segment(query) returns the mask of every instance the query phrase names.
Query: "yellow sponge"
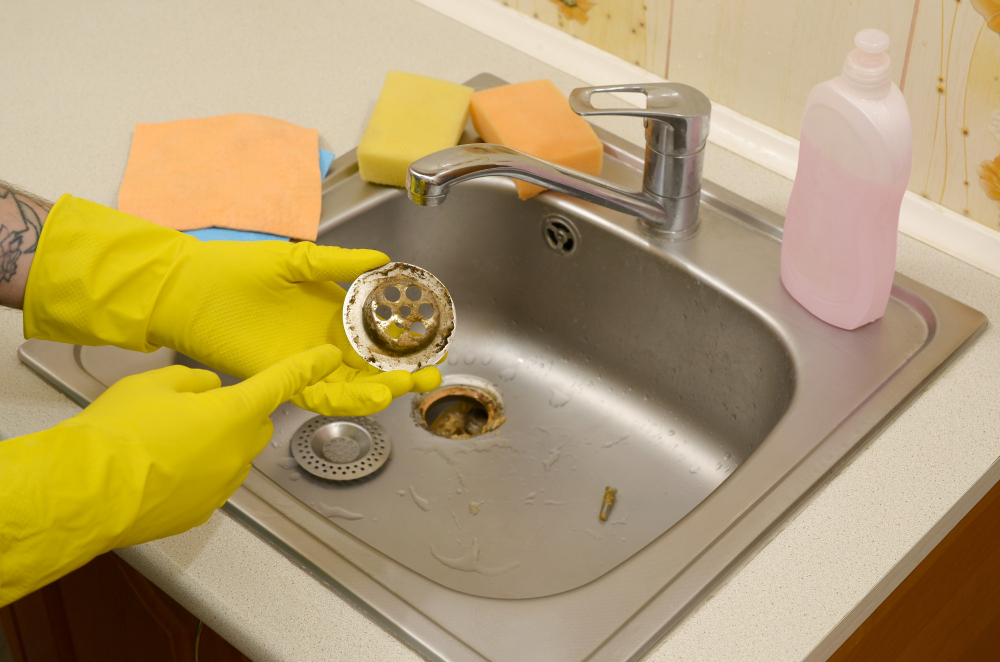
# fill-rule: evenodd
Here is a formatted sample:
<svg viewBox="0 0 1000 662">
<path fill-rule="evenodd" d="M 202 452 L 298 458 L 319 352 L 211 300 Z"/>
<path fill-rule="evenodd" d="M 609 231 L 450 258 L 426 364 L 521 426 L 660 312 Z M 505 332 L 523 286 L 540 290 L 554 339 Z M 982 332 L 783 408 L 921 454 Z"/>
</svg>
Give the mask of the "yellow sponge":
<svg viewBox="0 0 1000 662">
<path fill-rule="evenodd" d="M 360 174 L 368 182 L 404 187 L 407 168 L 413 161 L 434 152 L 457 144 L 467 120 L 472 88 L 419 75 L 389 71 L 385 82 L 357 151 Z"/>
</svg>

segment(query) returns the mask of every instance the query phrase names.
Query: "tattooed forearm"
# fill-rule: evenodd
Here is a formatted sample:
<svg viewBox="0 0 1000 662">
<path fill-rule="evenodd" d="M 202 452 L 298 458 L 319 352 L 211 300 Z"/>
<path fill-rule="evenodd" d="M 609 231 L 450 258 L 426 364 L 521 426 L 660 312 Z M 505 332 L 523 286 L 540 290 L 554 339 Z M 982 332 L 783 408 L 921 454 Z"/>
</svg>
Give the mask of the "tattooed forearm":
<svg viewBox="0 0 1000 662">
<path fill-rule="evenodd" d="M 23 296 L 28 270 L 41 233 L 42 226 L 52 205 L 46 201 L 0 180 L 0 304 L 11 306 L 20 307 L 23 301 Z"/>
</svg>

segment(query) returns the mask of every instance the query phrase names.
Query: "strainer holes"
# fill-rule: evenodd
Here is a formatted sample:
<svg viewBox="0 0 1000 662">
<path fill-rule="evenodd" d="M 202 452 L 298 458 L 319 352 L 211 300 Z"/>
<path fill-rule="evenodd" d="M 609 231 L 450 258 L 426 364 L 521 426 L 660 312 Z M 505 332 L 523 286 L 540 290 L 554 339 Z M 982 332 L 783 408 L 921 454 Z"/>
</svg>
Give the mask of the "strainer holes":
<svg viewBox="0 0 1000 662">
<path fill-rule="evenodd" d="M 410 329 L 411 334 L 423 336 L 426 332 L 426 328 L 423 323 L 418 321 L 411 324 Z"/>
<path fill-rule="evenodd" d="M 408 299 L 415 302 L 421 300 L 422 292 L 418 286 L 412 285 L 406 288 L 406 295 Z"/>
<path fill-rule="evenodd" d="M 412 310 L 408 305 L 402 305 L 399 310 L 402 317 L 410 317 Z"/>
<path fill-rule="evenodd" d="M 384 296 L 388 301 L 395 302 L 399 300 L 401 295 L 399 289 L 394 286 L 390 286 L 384 290 Z"/>
<path fill-rule="evenodd" d="M 425 303 L 419 306 L 418 311 L 419 315 L 423 318 L 428 319 L 434 316 L 434 308 L 431 304 Z"/>
<path fill-rule="evenodd" d="M 389 320 L 392 316 L 392 311 L 388 306 L 384 305 L 379 305 L 376 309 L 375 313 L 378 318 L 384 321 Z"/>
</svg>

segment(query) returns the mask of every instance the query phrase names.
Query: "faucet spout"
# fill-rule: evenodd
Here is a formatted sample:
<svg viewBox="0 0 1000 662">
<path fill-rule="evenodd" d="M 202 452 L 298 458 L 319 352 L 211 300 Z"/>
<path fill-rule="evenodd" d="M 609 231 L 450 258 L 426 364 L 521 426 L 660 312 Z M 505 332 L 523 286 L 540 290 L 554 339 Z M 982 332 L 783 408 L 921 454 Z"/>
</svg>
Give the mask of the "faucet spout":
<svg viewBox="0 0 1000 662">
<path fill-rule="evenodd" d="M 493 144 L 468 144 L 442 150 L 413 162 L 408 169 L 406 186 L 408 197 L 415 203 L 426 206 L 441 205 L 452 186 L 475 178 L 491 176 L 506 176 L 531 183 L 624 213 L 640 217 L 649 227 L 676 234 L 674 215 L 652 196 L 624 189 L 600 178 L 554 164 L 507 147 Z"/>
</svg>

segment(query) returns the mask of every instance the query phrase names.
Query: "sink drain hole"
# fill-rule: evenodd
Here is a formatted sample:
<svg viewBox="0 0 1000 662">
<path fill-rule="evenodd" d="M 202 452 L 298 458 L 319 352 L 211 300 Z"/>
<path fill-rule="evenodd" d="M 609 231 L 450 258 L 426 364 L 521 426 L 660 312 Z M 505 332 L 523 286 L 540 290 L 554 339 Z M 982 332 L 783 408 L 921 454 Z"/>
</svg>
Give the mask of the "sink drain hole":
<svg viewBox="0 0 1000 662">
<path fill-rule="evenodd" d="M 488 381 L 472 375 L 449 375 L 441 382 L 443 386 L 414 400 L 414 417 L 419 425 L 438 436 L 454 439 L 466 439 L 495 430 L 506 421 L 503 411 L 503 401 L 498 389 Z"/>
</svg>

